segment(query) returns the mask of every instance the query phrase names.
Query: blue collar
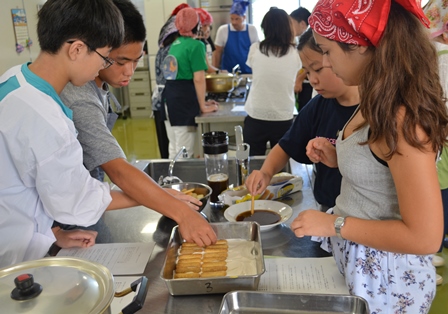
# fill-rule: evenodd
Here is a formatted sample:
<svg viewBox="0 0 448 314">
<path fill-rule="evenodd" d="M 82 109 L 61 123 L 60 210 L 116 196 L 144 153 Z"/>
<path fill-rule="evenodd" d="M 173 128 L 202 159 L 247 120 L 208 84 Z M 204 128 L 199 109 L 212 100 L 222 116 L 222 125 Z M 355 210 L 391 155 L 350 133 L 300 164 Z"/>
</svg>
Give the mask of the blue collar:
<svg viewBox="0 0 448 314">
<path fill-rule="evenodd" d="M 33 86 L 37 89 L 53 98 L 53 99 L 61 108 L 64 113 L 69 119 L 73 120 L 73 114 L 72 110 L 65 106 L 59 96 L 54 89 L 48 82 L 43 79 L 39 77 L 29 70 L 28 65 L 31 63 L 26 63 L 22 65 L 21 70 L 26 80 L 29 84 Z"/>
</svg>

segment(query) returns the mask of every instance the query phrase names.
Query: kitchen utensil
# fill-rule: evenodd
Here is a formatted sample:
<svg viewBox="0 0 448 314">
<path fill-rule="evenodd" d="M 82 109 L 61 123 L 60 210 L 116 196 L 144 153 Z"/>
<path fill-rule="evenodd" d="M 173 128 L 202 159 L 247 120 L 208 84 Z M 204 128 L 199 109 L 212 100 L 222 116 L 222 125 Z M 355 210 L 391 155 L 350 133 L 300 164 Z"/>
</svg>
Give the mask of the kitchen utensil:
<svg viewBox="0 0 448 314">
<path fill-rule="evenodd" d="M 261 243 L 261 238 L 259 225 L 254 222 L 248 222 L 230 223 L 227 222 L 223 223 L 210 223 L 210 225 L 215 232 L 218 239 L 241 239 L 255 242 L 251 254 L 255 257 L 257 271 L 255 275 L 228 277 L 200 278 L 173 279 L 173 272 L 176 266 L 176 260 L 178 256 L 178 249 L 184 240 L 179 232 L 178 225 L 173 229 L 170 240 L 168 244 L 165 259 L 160 276 L 165 282 L 171 295 L 191 295 L 210 294 L 225 293 L 234 290 L 256 290 L 258 286 L 261 276 L 265 271 L 264 260 Z"/>
<path fill-rule="evenodd" d="M 186 191 L 194 189 L 192 190 L 196 194 L 202 194 L 203 196 L 200 200 L 203 204 L 199 207 L 199 211 L 202 211 L 205 207 L 211 194 L 212 194 L 212 190 L 210 186 L 201 183 L 193 182 L 182 182 L 180 183 L 176 183 L 163 185 L 162 187 L 165 188 L 170 188 L 179 191 Z"/>
<path fill-rule="evenodd" d="M 241 144 L 237 144 L 236 155 L 236 168 L 237 174 L 236 172 L 237 186 L 245 185 L 244 184 L 246 179 L 249 174 L 250 159 L 249 154 L 250 149 L 250 145 L 246 143 L 239 143 Z"/>
<path fill-rule="evenodd" d="M 251 200 L 251 215 L 254 215 L 255 197 L 255 195 L 252 195 Z"/>
<path fill-rule="evenodd" d="M 366 314 L 370 313 L 368 304 L 365 299 L 357 296 L 345 295 L 314 294 L 298 293 L 273 293 L 258 291 L 233 291 L 224 295 L 219 313 L 221 314 L 240 313 L 270 313 L 285 314 L 289 313 L 306 314 L 318 314 L 322 313 L 331 314 L 341 313 L 354 314 Z"/>
<path fill-rule="evenodd" d="M 235 134 L 235 140 L 237 147 L 242 144 L 244 143 L 243 136 L 243 131 L 241 126 L 240 125 L 236 125 L 234 128 Z"/>
<path fill-rule="evenodd" d="M 112 275 L 108 269 L 103 265 L 80 258 L 68 257 L 50 257 L 41 259 L 24 262 L 0 269 L 0 295 L 1 313 L 17 313 L 62 313 L 66 314 L 77 313 L 89 313 L 93 314 L 104 313 L 110 313 L 110 305 L 114 298 L 114 283 Z M 139 287 L 137 294 L 132 303 L 122 310 L 123 314 L 134 313 L 141 309 L 147 294 L 147 278 L 143 277 L 133 283 L 130 290 L 134 291 Z M 34 292 L 38 289 L 42 289 L 40 293 L 28 292 L 28 286 L 35 287 Z M 10 297 L 13 290 L 19 296 L 20 301 L 15 300 Z M 117 293 L 122 297 L 125 293 Z M 28 295 L 32 297 L 27 299 Z"/>
<path fill-rule="evenodd" d="M 291 218 L 293 211 L 291 207 L 281 202 L 266 200 L 255 200 L 255 212 L 258 209 L 270 210 L 280 215 L 280 220 L 276 223 L 265 225 L 261 225 L 260 228 L 261 231 L 265 231 L 271 229 L 280 224 L 285 222 Z M 224 217 L 230 222 L 243 223 L 236 220 L 237 216 L 247 211 L 251 210 L 251 202 L 242 202 L 231 206 L 226 209 L 224 213 Z"/>
<path fill-rule="evenodd" d="M 236 171 L 237 171 L 236 175 L 237 183 L 236 181 L 237 186 L 243 185 L 249 173 L 249 160 L 250 144 L 244 143 L 242 131 L 242 126 L 238 125 L 234 127 L 235 132 L 236 146 L 236 155 L 237 167 Z"/>
</svg>

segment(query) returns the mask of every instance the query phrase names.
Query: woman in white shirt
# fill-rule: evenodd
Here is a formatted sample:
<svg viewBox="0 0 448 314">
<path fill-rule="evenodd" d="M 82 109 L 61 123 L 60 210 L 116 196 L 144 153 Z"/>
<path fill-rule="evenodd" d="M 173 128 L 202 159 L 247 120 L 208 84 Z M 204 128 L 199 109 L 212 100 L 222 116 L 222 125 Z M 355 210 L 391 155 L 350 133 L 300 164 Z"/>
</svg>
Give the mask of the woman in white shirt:
<svg viewBox="0 0 448 314">
<path fill-rule="evenodd" d="M 250 144 L 250 155 L 264 155 L 266 151 L 266 144 L 270 141 L 270 147 L 275 146 L 279 140 L 292 124 L 295 103 L 294 90 L 295 78 L 301 66 L 299 54 L 293 43 L 294 35 L 290 19 L 287 13 L 283 10 L 275 8 L 271 8 L 264 17 L 261 24 L 265 37 L 263 41 L 251 45 L 246 64 L 253 69 L 253 82 L 245 105 L 245 109 L 248 115 L 245 119 L 243 133 L 245 142 Z"/>
</svg>

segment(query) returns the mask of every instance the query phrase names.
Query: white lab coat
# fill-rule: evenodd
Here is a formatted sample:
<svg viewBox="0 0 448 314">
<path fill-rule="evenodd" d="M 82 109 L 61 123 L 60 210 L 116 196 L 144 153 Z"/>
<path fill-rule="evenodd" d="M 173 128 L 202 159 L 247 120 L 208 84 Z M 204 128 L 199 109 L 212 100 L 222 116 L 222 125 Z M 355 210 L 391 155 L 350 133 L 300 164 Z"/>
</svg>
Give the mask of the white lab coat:
<svg viewBox="0 0 448 314">
<path fill-rule="evenodd" d="M 89 173 L 82 164 L 82 149 L 76 137 L 76 133 L 73 123 L 62 110 L 60 99 L 50 84 L 33 74 L 26 64 L 12 68 L 0 77 L 0 268 L 27 260 L 42 258 L 55 240 L 51 228 L 53 220 L 68 224 L 87 226 L 96 223 L 111 201 L 109 186 L 91 178 Z"/>
</svg>

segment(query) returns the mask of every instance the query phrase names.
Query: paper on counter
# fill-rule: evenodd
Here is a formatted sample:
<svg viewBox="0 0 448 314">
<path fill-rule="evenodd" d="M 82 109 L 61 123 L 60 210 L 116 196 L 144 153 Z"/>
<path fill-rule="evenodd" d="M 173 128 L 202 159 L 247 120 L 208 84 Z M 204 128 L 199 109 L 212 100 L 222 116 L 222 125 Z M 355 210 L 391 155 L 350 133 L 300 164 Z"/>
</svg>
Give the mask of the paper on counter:
<svg viewBox="0 0 448 314">
<path fill-rule="evenodd" d="M 265 257 L 265 264 L 266 272 L 261 276 L 260 283 L 258 287 L 258 291 L 281 292 L 311 293 L 330 294 L 349 294 L 344 278 L 338 269 L 335 261 L 333 257 L 314 258 L 303 258 Z"/>
<path fill-rule="evenodd" d="M 232 112 L 243 112 L 245 111 L 244 106 L 245 105 L 242 105 L 238 106 L 234 106 L 231 111 Z"/>
<path fill-rule="evenodd" d="M 87 248 L 79 248 L 61 249 L 57 255 L 58 256 L 70 256 L 82 258 L 104 265 L 110 270 L 113 275 L 129 275 L 142 274 L 144 271 L 155 245 L 154 241 L 147 243 L 123 243 L 95 244 L 94 246 Z"/>
<path fill-rule="evenodd" d="M 136 296 L 136 292 L 132 292 L 122 297 L 114 297 L 114 298 L 111 304 L 111 314 L 117 314 L 121 313 L 122 309 L 124 308 L 132 302 L 134 297 Z M 114 286 L 115 292 L 120 292 L 130 287 L 131 283 L 135 281 L 141 277 L 135 276 L 130 277 L 126 276 L 119 276 L 114 278 Z"/>
</svg>

